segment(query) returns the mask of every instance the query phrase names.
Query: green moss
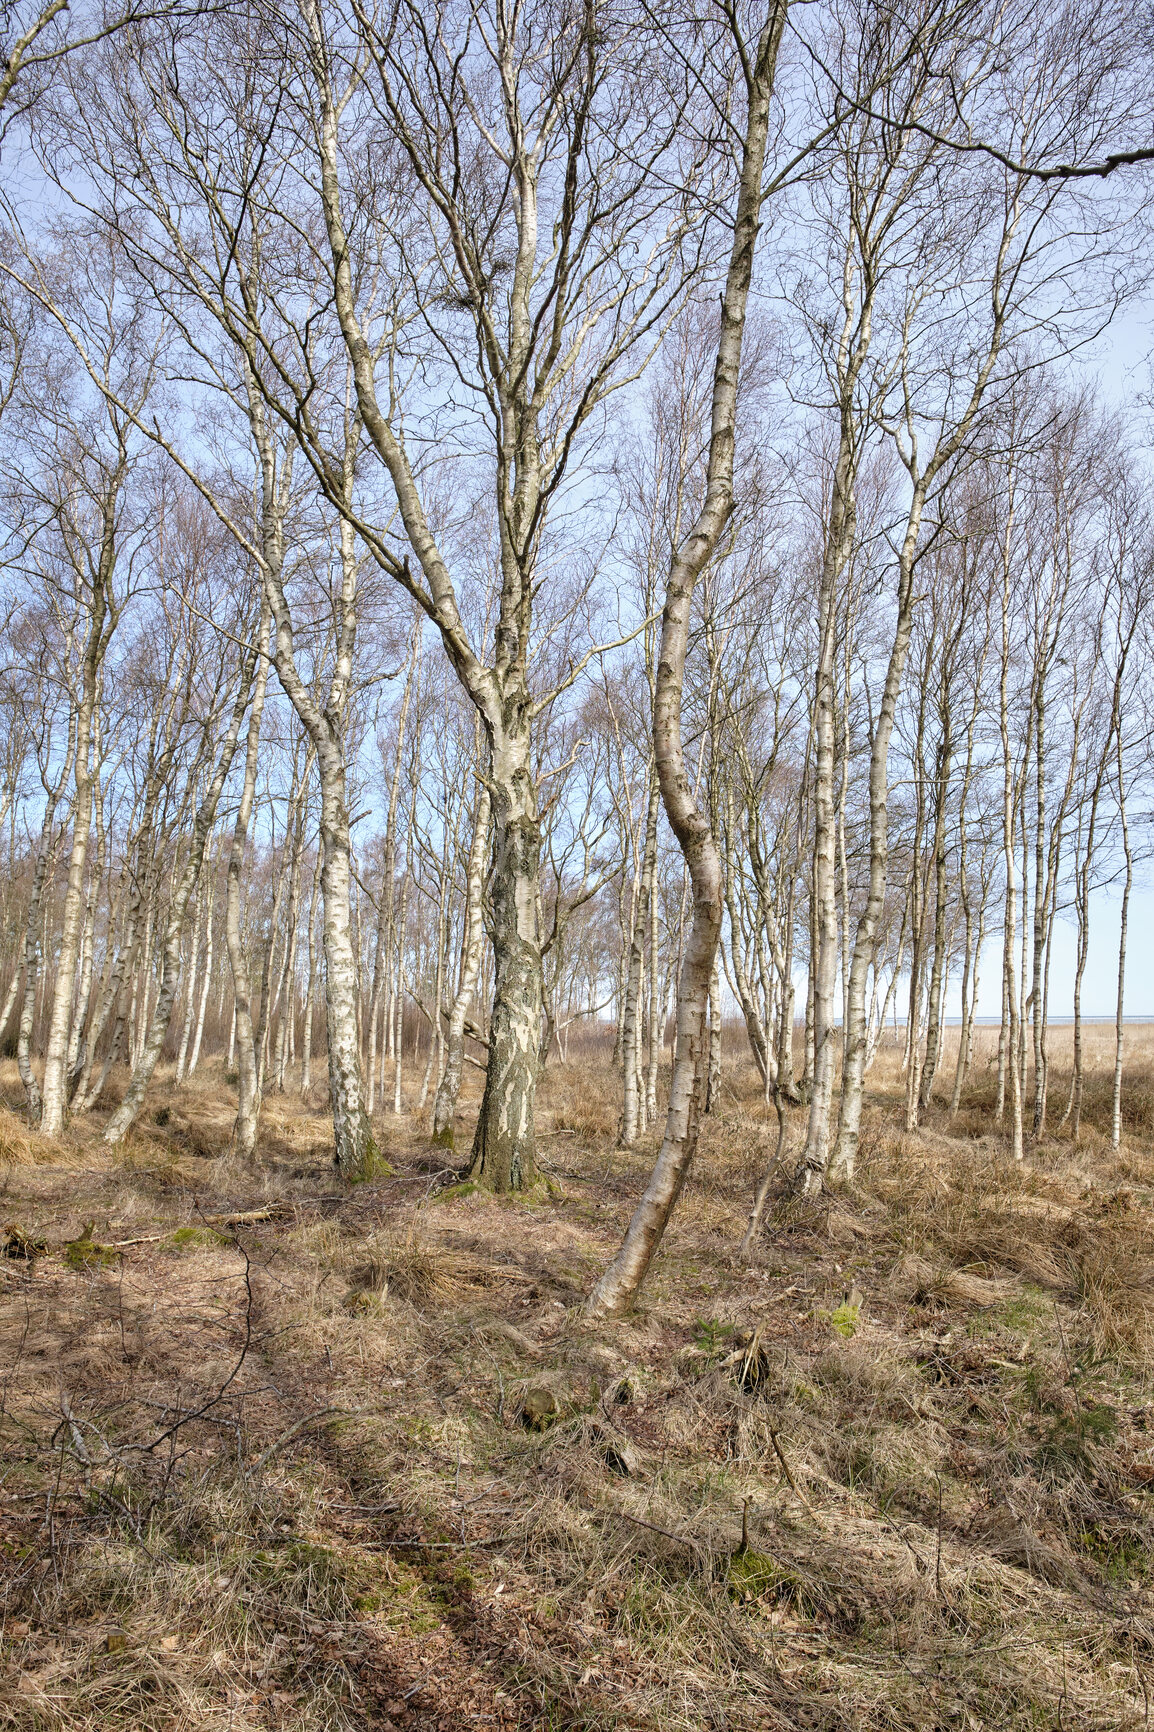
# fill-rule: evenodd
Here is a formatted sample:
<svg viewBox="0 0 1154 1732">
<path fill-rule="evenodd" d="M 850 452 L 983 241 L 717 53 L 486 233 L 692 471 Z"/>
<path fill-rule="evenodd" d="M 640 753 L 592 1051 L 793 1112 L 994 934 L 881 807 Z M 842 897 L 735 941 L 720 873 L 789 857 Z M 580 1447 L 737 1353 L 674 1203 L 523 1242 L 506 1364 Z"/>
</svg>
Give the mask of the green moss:
<svg viewBox="0 0 1154 1732">
<path fill-rule="evenodd" d="M 830 1327 L 842 1338 L 848 1340 L 856 1334 L 860 1316 L 860 1305 L 846 1300 L 829 1314 Z"/>
<path fill-rule="evenodd" d="M 441 1202 L 460 1199 L 471 1196 L 479 1191 L 480 1187 L 475 1181 L 467 1180 L 449 1186 L 438 1194 L 437 1200 Z"/>
<path fill-rule="evenodd" d="M 1142 1534 L 1109 1519 L 1093 1522 L 1078 1534 L 1079 1545 L 1099 1566 L 1108 1577 L 1118 1583 L 1128 1582 L 1131 1578 L 1144 1576 L 1148 1568 L 1148 1549 Z"/>
<path fill-rule="evenodd" d="M 1076 1474 L 1092 1479 L 1097 1470 L 1096 1449 L 1112 1442 L 1117 1432 L 1117 1418 L 1112 1408 L 1101 1404 L 1085 1404 L 1072 1414 L 1056 1414 L 1039 1440 L 1034 1453 L 1034 1464 L 1043 1475 L 1053 1480 L 1061 1480 Z"/>
<path fill-rule="evenodd" d="M 471 1600 L 475 1583 L 472 1571 L 463 1563 L 458 1561 L 439 1564 L 432 1570 L 428 1590 L 431 1600 L 446 1606 L 456 1606 L 466 1604 Z"/>
<path fill-rule="evenodd" d="M 997 1319 L 1005 1328 L 1017 1332 L 1025 1332 L 1036 1328 L 1041 1320 L 1052 1310 L 1052 1303 L 1040 1289 L 1027 1286 L 1021 1293 L 1004 1302 L 995 1313 Z"/>
<path fill-rule="evenodd" d="M 92 1233 L 94 1223 L 89 1221 L 78 1237 L 64 1246 L 63 1256 L 66 1266 L 77 1272 L 85 1272 L 93 1269 L 106 1267 L 116 1261 L 118 1253 L 115 1249 L 101 1245 L 93 1240 Z"/>
<path fill-rule="evenodd" d="M 748 1549 L 731 1555 L 727 1575 L 728 1592 L 735 1599 L 748 1602 L 765 1598 L 796 1603 L 801 1599 L 801 1584 L 796 1574 L 783 1566 L 770 1556 Z"/>
<path fill-rule="evenodd" d="M 177 1249 L 200 1247 L 213 1247 L 217 1248 L 228 1245 L 230 1241 L 227 1236 L 211 1228 L 190 1226 L 175 1230 L 166 1242 L 170 1246 Z"/>
<path fill-rule="evenodd" d="M 376 1179 L 395 1176 L 395 1170 L 389 1162 L 370 1133 L 366 1137 L 360 1162 L 356 1168 L 343 1174 L 349 1183 L 365 1183 Z"/>
</svg>

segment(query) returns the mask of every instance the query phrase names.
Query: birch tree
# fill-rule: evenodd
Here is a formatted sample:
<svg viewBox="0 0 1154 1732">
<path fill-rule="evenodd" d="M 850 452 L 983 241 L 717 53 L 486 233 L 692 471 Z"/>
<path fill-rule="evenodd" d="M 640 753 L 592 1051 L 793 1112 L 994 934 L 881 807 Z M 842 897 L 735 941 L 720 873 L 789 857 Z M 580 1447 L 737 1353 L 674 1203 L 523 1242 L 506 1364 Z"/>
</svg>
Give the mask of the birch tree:
<svg viewBox="0 0 1154 1732">
<path fill-rule="evenodd" d="M 678 986 L 677 1039 L 664 1138 L 653 1173 L 616 1257 L 596 1283 L 586 1308 L 590 1318 L 618 1315 L 628 1307 L 643 1280 L 675 1206 L 696 1148 L 708 1064 L 706 1025 L 709 991 L 722 925 L 721 862 L 708 817 L 692 794 L 683 746 L 681 712 L 691 604 L 698 578 L 716 549 L 732 511 L 737 408 L 743 337 L 763 198 L 765 160 L 778 53 L 786 19 L 786 4 L 776 3 L 753 42 L 747 43 L 732 18 L 732 49 L 744 88 L 745 115 L 740 141 L 740 167 L 714 374 L 706 475 L 701 507 L 674 551 L 668 575 L 657 668 L 653 725 L 654 753 L 665 811 L 688 866 L 693 896 L 693 916 Z"/>
</svg>

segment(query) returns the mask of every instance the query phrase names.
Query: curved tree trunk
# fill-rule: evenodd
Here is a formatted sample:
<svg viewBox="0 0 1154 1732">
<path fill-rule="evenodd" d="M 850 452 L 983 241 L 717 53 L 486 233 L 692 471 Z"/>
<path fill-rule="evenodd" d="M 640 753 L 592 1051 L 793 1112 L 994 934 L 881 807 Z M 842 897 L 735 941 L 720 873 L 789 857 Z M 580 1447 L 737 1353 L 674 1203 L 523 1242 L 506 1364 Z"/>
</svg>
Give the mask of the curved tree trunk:
<svg viewBox="0 0 1154 1732">
<path fill-rule="evenodd" d="M 683 750 L 681 708 L 692 599 L 698 578 L 713 554 L 732 511 L 737 395 L 746 310 L 762 200 L 762 178 L 778 47 L 786 18 L 787 0 L 776 0 L 763 27 L 752 64 L 747 61 L 747 109 L 740 182 L 714 375 L 705 493 L 701 511 L 674 553 L 667 582 L 654 699 L 653 740 L 662 800 L 689 870 L 693 902 L 692 924 L 685 947 L 678 996 L 677 1035 L 667 1119 L 661 1150 L 645 1193 L 633 1215 L 620 1251 L 597 1283 L 586 1306 L 590 1317 L 617 1315 L 627 1309 L 642 1282 L 680 1194 L 697 1145 L 706 1063 L 706 1020 L 710 983 L 722 926 L 722 878 L 720 857 L 705 809 L 694 799 Z"/>
</svg>

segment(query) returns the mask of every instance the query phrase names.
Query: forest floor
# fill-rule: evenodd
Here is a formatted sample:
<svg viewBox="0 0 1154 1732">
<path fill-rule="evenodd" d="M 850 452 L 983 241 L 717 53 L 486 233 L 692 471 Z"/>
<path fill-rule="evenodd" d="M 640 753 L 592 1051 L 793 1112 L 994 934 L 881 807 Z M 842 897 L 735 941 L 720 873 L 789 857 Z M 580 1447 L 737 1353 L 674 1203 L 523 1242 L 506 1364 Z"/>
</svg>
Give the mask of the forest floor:
<svg viewBox="0 0 1154 1732">
<path fill-rule="evenodd" d="M 0 1578 L 0 1725 L 28 1732 L 215 1732 L 552 1728 L 976 1729 L 1148 1727 L 1154 1685 L 1154 1069 L 1131 1071 L 1128 1144 L 1114 1155 L 1103 1132 L 1106 1071 L 1095 1072 L 1083 1144 L 1049 1137 L 1016 1168 L 991 1126 L 988 1070 L 956 1121 L 905 1135 L 897 1089 L 879 1060 L 855 1191 L 808 1206 L 779 1197 L 749 1265 L 735 1255 L 752 1196 L 777 1139 L 750 1072 L 734 1059 L 678 1212 L 635 1314 L 619 1325 L 584 1326 L 580 1304 L 621 1235 L 652 1163 L 655 1133 L 628 1153 L 615 1148 L 617 1081 L 593 1053 L 545 1076 L 540 1106 L 543 1184 L 521 1199 L 499 1199 L 458 1185 L 413 1118 L 377 1122 L 394 1174 L 352 1189 L 335 1181 L 321 1100 L 267 1100 L 260 1169 L 239 1171 L 225 1159 L 233 1098 L 214 1062 L 181 1091 L 159 1082 L 144 1123 L 118 1152 L 104 1149 L 95 1117 L 50 1145 L 0 1112 Z M 2 1066 L 0 1097 L 18 1102 L 14 1066 Z"/>
</svg>

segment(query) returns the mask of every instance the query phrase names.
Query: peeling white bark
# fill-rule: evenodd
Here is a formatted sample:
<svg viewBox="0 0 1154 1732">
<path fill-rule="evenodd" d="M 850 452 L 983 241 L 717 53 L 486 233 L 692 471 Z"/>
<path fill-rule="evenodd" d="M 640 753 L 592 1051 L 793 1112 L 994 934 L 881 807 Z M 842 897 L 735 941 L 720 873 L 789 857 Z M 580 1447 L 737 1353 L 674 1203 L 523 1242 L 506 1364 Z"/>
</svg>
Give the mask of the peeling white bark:
<svg viewBox="0 0 1154 1732">
<path fill-rule="evenodd" d="M 674 553 L 667 581 L 655 691 L 653 739 L 663 803 L 687 864 L 692 888 L 693 918 L 685 949 L 678 995 L 677 1039 L 666 1124 L 661 1150 L 645 1193 L 634 1214 L 620 1251 L 597 1283 L 586 1306 L 590 1317 L 617 1316 L 628 1308 L 642 1282 L 680 1194 L 697 1145 L 706 1063 L 706 1017 L 710 984 L 722 923 L 721 865 L 708 814 L 694 798 L 683 751 L 681 707 L 692 598 L 699 577 L 715 550 L 732 511 L 738 385 L 746 310 L 762 200 L 762 178 L 778 49 L 786 17 L 786 0 L 778 0 L 771 9 L 753 56 L 746 60 L 747 109 L 733 241 L 721 311 L 721 329 L 715 366 L 705 492 L 701 511 Z"/>
</svg>

